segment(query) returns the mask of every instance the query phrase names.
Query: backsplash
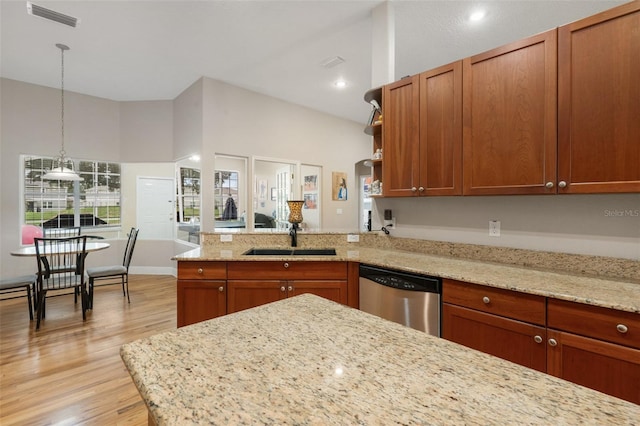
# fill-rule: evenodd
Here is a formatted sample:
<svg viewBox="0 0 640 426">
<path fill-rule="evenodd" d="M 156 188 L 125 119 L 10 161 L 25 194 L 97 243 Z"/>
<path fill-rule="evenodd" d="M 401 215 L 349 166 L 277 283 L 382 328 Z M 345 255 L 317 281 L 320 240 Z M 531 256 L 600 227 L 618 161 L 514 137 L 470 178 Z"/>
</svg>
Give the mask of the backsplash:
<svg viewBox="0 0 640 426">
<path fill-rule="evenodd" d="M 347 243 L 347 233 L 306 233 L 300 232 L 298 236 L 298 246 L 304 248 L 327 248 L 348 246 L 354 250 L 361 247 L 399 250 L 432 255 L 490 262 L 554 271 L 562 271 L 584 275 L 622 279 L 640 283 L 640 262 L 633 260 L 600 256 L 581 255 L 470 244 L 392 237 L 375 233 L 359 234 L 359 243 Z M 288 234 L 238 233 L 231 234 L 234 242 L 220 242 L 220 233 L 201 233 L 201 243 L 203 247 L 223 248 L 227 246 L 252 248 L 253 247 L 290 247 L 291 240 Z"/>
</svg>

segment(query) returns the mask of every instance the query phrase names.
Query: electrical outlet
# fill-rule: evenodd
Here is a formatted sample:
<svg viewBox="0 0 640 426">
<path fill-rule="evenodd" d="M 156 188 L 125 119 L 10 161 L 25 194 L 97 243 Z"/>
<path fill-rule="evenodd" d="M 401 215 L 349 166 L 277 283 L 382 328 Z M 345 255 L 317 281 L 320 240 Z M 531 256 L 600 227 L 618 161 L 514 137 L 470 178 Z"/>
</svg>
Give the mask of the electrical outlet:
<svg viewBox="0 0 640 426">
<path fill-rule="evenodd" d="M 341 208 L 337 208 L 336 210 L 336 214 L 340 215 L 343 214 L 343 209 Z"/>
<path fill-rule="evenodd" d="M 347 237 L 347 242 L 359 242 L 359 235 L 357 234 L 348 234 Z"/>
<path fill-rule="evenodd" d="M 220 237 L 220 241 L 223 242 L 232 242 L 233 238 L 234 237 L 230 234 L 221 234 Z"/>
<path fill-rule="evenodd" d="M 496 237 L 500 237 L 501 233 L 501 229 L 500 225 L 501 225 L 500 221 L 496 220 L 492 220 L 490 221 L 489 222 L 489 236 Z"/>
</svg>

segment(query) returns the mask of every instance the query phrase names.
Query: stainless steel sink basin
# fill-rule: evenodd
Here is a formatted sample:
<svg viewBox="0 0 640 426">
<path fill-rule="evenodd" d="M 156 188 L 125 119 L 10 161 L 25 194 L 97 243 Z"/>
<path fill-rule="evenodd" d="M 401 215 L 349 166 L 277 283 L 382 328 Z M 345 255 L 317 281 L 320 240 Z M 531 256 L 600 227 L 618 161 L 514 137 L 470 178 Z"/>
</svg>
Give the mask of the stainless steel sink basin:
<svg viewBox="0 0 640 426">
<path fill-rule="evenodd" d="M 335 249 L 295 249 L 267 248 L 253 248 L 242 254 L 247 255 L 257 256 L 262 255 L 267 256 L 271 255 L 272 256 L 328 256 L 336 255 Z"/>
</svg>

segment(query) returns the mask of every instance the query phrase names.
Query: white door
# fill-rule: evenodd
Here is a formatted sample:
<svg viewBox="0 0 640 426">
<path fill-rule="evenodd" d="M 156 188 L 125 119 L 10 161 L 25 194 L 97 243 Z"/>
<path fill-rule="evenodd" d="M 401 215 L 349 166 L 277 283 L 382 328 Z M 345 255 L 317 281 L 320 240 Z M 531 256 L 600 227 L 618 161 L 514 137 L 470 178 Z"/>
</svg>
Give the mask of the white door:
<svg viewBox="0 0 640 426">
<path fill-rule="evenodd" d="M 175 214 L 174 201 L 175 197 L 174 190 L 174 180 L 166 178 L 148 178 L 138 177 L 137 184 L 137 225 L 140 239 L 174 239 L 174 218 Z"/>
</svg>

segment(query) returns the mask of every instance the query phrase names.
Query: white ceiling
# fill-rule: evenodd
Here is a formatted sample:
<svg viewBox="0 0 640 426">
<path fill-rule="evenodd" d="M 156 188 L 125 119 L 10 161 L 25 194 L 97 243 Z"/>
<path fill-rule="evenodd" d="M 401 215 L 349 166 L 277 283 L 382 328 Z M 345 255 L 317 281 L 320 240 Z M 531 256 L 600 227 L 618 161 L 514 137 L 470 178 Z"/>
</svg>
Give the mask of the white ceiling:
<svg viewBox="0 0 640 426">
<path fill-rule="evenodd" d="M 119 101 L 173 99 L 200 77 L 205 76 L 359 122 L 365 122 L 370 108 L 363 100 L 363 93 L 371 87 L 372 25 L 371 10 L 383 2 L 379 0 L 343 0 L 167 1 L 59 1 L 33 0 L 34 3 L 80 19 L 79 25 L 74 28 L 27 14 L 26 1 L 2 0 L 0 4 L 1 39 L 0 76 L 50 87 L 60 88 L 60 52 L 54 44 L 65 43 L 72 49 L 65 54 L 65 89 Z M 396 0 L 391 2 L 395 13 L 395 78 L 417 73 L 613 7 L 625 1 L 591 1 L 575 0 L 553 1 L 458 1 Z M 483 22 L 471 24 L 466 19 L 477 8 L 485 8 L 487 15 Z M 319 63 L 333 56 L 341 56 L 347 62 L 329 69 L 323 68 Z M 346 89 L 338 90 L 332 85 L 339 76 L 348 82 Z"/>
</svg>

